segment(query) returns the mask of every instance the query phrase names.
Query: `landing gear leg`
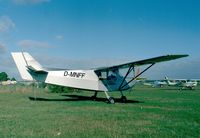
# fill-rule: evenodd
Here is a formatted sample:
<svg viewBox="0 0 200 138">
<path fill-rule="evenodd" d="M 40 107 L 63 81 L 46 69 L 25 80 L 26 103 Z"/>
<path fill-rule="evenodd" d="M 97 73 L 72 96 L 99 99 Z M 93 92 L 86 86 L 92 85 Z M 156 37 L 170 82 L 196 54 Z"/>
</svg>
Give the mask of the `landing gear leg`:
<svg viewBox="0 0 200 138">
<path fill-rule="evenodd" d="M 113 97 L 110 97 L 106 91 L 104 91 L 109 103 L 112 104 L 116 103 L 115 102 Z"/>
<path fill-rule="evenodd" d="M 98 93 L 96 90 L 95 93 L 91 98 L 91 99 L 95 101 Z"/>
<path fill-rule="evenodd" d="M 126 103 L 127 99 L 126 96 L 124 96 L 122 91 L 120 91 L 121 95 L 121 98 L 120 99 L 122 103 Z"/>
</svg>

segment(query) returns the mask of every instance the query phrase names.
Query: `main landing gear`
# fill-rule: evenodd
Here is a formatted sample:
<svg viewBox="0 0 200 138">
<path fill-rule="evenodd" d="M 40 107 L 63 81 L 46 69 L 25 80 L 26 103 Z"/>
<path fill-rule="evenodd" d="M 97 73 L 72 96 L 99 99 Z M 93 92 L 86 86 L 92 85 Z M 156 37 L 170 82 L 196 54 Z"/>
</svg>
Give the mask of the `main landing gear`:
<svg viewBox="0 0 200 138">
<path fill-rule="evenodd" d="M 115 103 L 114 98 L 109 96 L 107 92 L 105 92 L 106 98 L 107 96 L 108 101 L 110 104 L 114 104 Z M 91 99 L 95 101 L 98 93 L 96 90 L 95 93 L 92 97 L 91 95 Z"/>
<path fill-rule="evenodd" d="M 104 91 L 109 103 L 112 104 L 116 103 L 115 102 L 113 97 L 110 97 L 106 91 Z"/>
<path fill-rule="evenodd" d="M 114 104 L 115 103 L 114 98 L 109 96 L 107 92 L 105 90 L 105 94 L 107 98 L 109 103 L 112 104 Z M 126 96 L 124 96 L 122 91 L 120 91 L 121 95 L 121 98 L 120 99 L 122 103 L 126 103 L 127 101 L 127 100 Z"/>
<path fill-rule="evenodd" d="M 91 95 L 91 99 L 95 101 L 98 93 L 96 90 L 95 93 L 92 97 Z"/>
<path fill-rule="evenodd" d="M 103 92 L 105 93 L 107 100 L 108 98 L 108 103 L 113 104 L 115 103 L 114 98 L 108 95 L 109 94 L 105 91 Z M 120 99 L 122 103 L 126 103 L 127 99 L 126 96 L 124 96 L 122 91 L 120 91 L 121 95 L 121 98 Z M 91 99 L 95 101 L 97 96 L 97 93 L 99 92 L 95 91 L 95 93 L 92 97 L 91 95 Z"/>
<path fill-rule="evenodd" d="M 127 99 L 126 96 L 124 96 L 122 91 L 120 91 L 121 95 L 121 98 L 120 99 L 122 103 L 126 103 Z"/>
</svg>

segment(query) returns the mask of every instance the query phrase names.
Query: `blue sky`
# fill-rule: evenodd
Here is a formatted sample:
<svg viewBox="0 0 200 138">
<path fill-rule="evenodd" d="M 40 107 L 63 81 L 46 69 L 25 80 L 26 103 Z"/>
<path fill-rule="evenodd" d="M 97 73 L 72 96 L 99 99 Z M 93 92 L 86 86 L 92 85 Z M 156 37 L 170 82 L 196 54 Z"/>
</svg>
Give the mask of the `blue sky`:
<svg viewBox="0 0 200 138">
<path fill-rule="evenodd" d="M 198 0 L 108 0 L 0 0 L 0 52 L 1 56 L 0 71 L 8 72 L 10 76 L 20 78 L 10 54 L 11 51 L 28 51 L 40 62 L 46 66 L 53 66 L 68 68 L 91 68 L 119 63 L 169 54 L 189 54 L 190 57 L 183 59 L 159 64 L 154 67 L 144 75 L 152 79 L 161 79 L 166 75 L 177 78 L 200 78 L 200 58 L 199 54 L 200 50 L 200 1 Z"/>
</svg>

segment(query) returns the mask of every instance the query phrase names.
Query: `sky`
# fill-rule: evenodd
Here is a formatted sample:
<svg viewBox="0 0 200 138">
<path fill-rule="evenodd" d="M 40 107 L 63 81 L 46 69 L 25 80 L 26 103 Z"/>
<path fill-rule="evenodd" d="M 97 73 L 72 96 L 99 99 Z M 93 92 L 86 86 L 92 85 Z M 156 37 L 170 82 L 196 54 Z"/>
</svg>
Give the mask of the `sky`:
<svg viewBox="0 0 200 138">
<path fill-rule="evenodd" d="M 44 66 L 51 67 L 69 68 L 76 69 L 87 69 L 104 66 L 109 66 L 123 63 L 138 60 L 169 54 L 189 54 L 190 56 L 186 58 L 158 64 L 151 68 L 144 76 L 150 79 L 163 79 L 165 75 L 174 78 L 200 78 L 200 12 L 200 0 L 107 0 L 0 0 L 0 72 L 4 71 L 8 73 L 10 77 L 20 78 L 19 74 L 9 52 L 18 51 L 27 51 Z"/>
</svg>

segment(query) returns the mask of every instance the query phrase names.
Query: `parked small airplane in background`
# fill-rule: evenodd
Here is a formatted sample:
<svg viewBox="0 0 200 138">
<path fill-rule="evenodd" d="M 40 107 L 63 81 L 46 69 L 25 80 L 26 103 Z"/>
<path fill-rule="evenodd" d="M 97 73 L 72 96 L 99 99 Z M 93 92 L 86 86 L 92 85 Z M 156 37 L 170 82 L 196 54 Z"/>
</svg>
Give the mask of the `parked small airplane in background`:
<svg viewBox="0 0 200 138">
<path fill-rule="evenodd" d="M 143 85 L 154 87 L 162 87 L 168 84 L 164 81 L 158 80 L 156 80 L 152 82 L 144 82 Z"/>
<path fill-rule="evenodd" d="M 136 79 L 154 65 L 159 62 L 169 61 L 180 58 L 186 57 L 189 55 L 169 55 L 152 58 L 144 60 L 117 65 L 113 66 L 94 69 L 86 70 L 81 70 L 59 69 L 55 69 L 45 68 L 40 65 L 29 53 L 25 52 L 13 52 L 12 55 L 19 71 L 21 76 L 24 80 L 33 81 L 45 82 L 45 83 L 75 88 L 79 89 L 83 89 L 95 91 L 94 97 L 93 95 L 92 98 L 96 98 L 98 92 L 104 92 L 109 102 L 110 103 L 114 103 L 114 99 L 108 95 L 108 92 L 115 91 L 121 91 L 121 101 L 126 103 L 126 98 L 123 94 L 123 90 L 124 91 L 133 87 L 137 80 Z M 141 72 L 135 76 L 134 72 L 134 68 L 138 66 L 142 66 L 143 65 L 150 65 Z"/>
<path fill-rule="evenodd" d="M 181 89 L 187 88 L 192 90 L 193 89 L 197 86 L 198 83 L 197 80 L 193 79 L 188 80 L 186 79 L 170 79 L 166 76 L 165 75 L 165 79 L 166 81 L 168 86 L 177 86 L 181 87 Z"/>
</svg>

